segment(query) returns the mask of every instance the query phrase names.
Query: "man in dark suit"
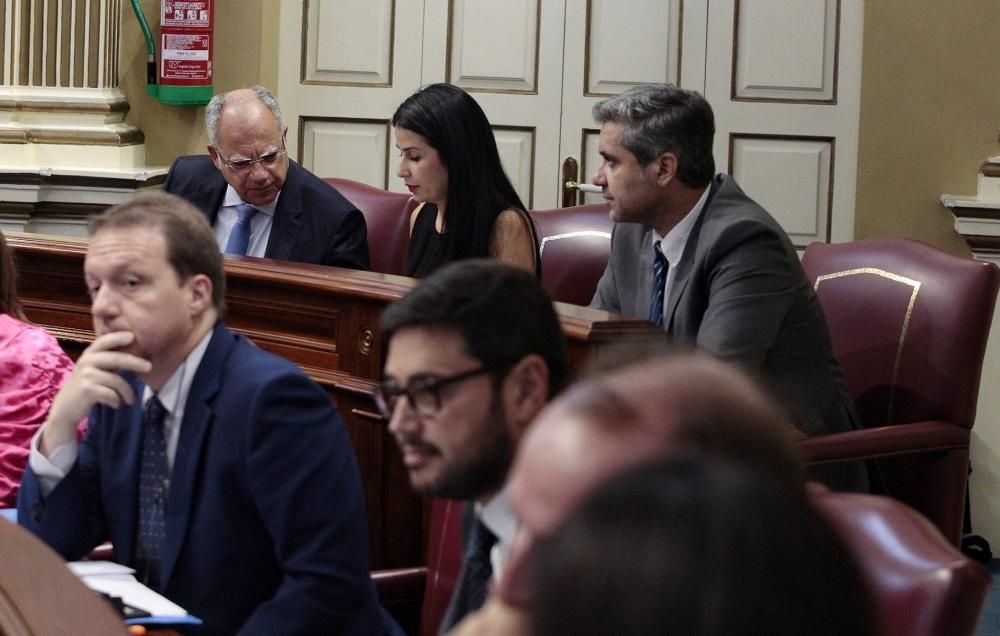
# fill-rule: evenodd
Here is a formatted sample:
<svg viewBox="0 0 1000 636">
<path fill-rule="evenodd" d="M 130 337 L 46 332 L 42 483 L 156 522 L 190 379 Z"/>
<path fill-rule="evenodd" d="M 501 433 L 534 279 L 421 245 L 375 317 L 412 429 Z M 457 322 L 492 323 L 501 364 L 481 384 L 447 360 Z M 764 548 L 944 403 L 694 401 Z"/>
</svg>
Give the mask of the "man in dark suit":
<svg viewBox="0 0 1000 636">
<path fill-rule="evenodd" d="M 265 87 L 256 86 L 215 96 L 206 108 L 206 126 L 209 140 L 208 155 L 180 157 L 174 161 L 164 186 L 165 190 L 187 199 L 204 213 L 213 227 L 219 247 L 223 252 L 358 269 L 370 269 L 366 226 L 363 214 L 334 188 L 288 158 L 285 148 L 286 129 L 277 100 Z"/>
<path fill-rule="evenodd" d="M 550 299 L 533 274 L 492 259 L 473 259 L 447 265 L 423 280 L 419 287 L 385 309 L 380 324 L 388 346 L 383 378 L 376 401 L 399 445 L 412 487 L 420 494 L 466 501 L 463 523 L 463 566 L 441 627 L 442 633 L 482 604 L 489 580 L 500 577 L 517 528 L 503 485 L 519 439 L 540 409 L 566 383 L 568 365 L 564 335 Z"/>
<path fill-rule="evenodd" d="M 339 633 L 380 634 L 382 621 L 369 574 L 366 518 L 359 474 L 344 426 L 326 394 L 293 365 L 229 331 L 219 319 L 225 306 L 222 259 L 207 223 L 196 209 L 173 195 L 150 192 L 93 218 L 85 267 L 96 336 L 53 403 L 49 416 L 34 442 L 18 500 L 19 521 L 67 559 L 79 559 L 104 540 L 113 541 L 115 560 L 133 567 L 141 580 L 205 621 L 203 634 Z M 75 431 L 78 421 L 89 415 L 89 430 L 78 444 Z"/>
<path fill-rule="evenodd" d="M 715 129 L 712 109 L 701 95 L 667 84 L 641 85 L 594 106 L 594 117 L 601 126 L 598 149 L 604 159 L 593 180 L 603 188 L 614 225 L 610 259 L 591 304 L 600 309 L 647 317 L 675 338 L 756 371 L 786 405 L 796 425 L 809 436 L 856 429 L 861 425 L 837 364 L 819 302 L 784 231 L 768 213 L 743 193 L 729 176 L 715 174 L 712 146 Z M 865 490 L 868 482 L 862 466 L 858 465 L 818 470 L 814 475 L 835 487 Z"/>
</svg>

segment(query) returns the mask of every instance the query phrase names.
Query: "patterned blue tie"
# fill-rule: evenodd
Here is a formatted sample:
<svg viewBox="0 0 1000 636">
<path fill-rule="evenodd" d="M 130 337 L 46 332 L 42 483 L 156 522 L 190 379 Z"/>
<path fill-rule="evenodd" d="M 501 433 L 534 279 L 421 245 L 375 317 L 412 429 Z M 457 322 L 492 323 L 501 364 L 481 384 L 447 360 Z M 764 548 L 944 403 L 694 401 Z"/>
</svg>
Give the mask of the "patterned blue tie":
<svg viewBox="0 0 1000 636">
<path fill-rule="evenodd" d="M 660 242 L 656 241 L 653 245 L 654 249 L 653 276 L 653 285 L 648 319 L 658 327 L 663 328 L 664 298 L 665 284 L 669 265 L 665 257 L 662 252 Z"/>
<path fill-rule="evenodd" d="M 229 254 L 246 255 L 249 243 L 251 232 L 251 220 L 258 210 L 249 204 L 241 203 L 236 206 L 236 210 L 238 218 L 233 227 L 226 245 L 225 253 Z"/>
<path fill-rule="evenodd" d="M 143 432 L 139 487 L 139 506 L 138 537 L 136 549 L 136 571 L 145 584 L 154 589 L 159 589 L 160 555 L 165 532 L 164 520 L 167 491 L 169 487 L 164 424 L 166 410 L 155 395 L 146 404 L 143 415 Z"/>
</svg>

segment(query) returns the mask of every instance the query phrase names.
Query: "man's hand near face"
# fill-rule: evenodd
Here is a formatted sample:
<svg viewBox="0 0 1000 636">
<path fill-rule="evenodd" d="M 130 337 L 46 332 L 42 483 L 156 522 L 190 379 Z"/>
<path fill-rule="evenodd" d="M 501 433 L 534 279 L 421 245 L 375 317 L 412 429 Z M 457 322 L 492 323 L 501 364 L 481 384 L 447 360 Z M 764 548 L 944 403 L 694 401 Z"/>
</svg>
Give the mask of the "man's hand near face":
<svg viewBox="0 0 1000 636">
<path fill-rule="evenodd" d="M 57 448 L 75 439 L 77 424 L 99 403 L 115 408 L 123 404 L 133 404 L 137 398 L 128 383 L 117 371 L 130 371 L 137 374 L 144 374 L 151 371 L 151 363 L 147 360 L 121 350 L 132 344 L 135 338 L 132 332 L 120 331 L 102 334 L 84 351 L 77 361 L 75 370 L 65 383 L 53 402 L 40 439 L 39 450 L 47 457 Z"/>
</svg>

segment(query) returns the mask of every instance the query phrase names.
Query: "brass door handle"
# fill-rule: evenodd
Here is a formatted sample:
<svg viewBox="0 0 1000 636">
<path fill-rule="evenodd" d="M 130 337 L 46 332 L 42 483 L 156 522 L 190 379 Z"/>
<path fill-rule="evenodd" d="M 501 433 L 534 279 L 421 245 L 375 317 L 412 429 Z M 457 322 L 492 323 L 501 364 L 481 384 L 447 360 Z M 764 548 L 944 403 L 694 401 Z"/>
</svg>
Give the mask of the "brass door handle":
<svg viewBox="0 0 1000 636">
<path fill-rule="evenodd" d="M 576 190 L 580 192 L 587 193 L 599 194 L 603 192 L 603 188 L 597 185 L 588 183 L 578 183 L 574 181 L 566 181 L 564 184 L 564 188 Z"/>
<path fill-rule="evenodd" d="M 582 202 L 578 192 L 599 194 L 603 192 L 603 188 L 597 185 L 579 182 L 579 169 L 577 160 L 572 157 L 566 157 L 563 162 L 562 167 L 562 200 L 561 207 L 572 207 Z"/>
<path fill-rule="evenodd" d="M 578 163 L 576 159 L 572 157 L 566 157 L 562 164 L 562 198 L 561 207 L 571 207 L 579 204 L 579 198 L 577 186 L 577 182 L 579 171 Z"/>
</svg>

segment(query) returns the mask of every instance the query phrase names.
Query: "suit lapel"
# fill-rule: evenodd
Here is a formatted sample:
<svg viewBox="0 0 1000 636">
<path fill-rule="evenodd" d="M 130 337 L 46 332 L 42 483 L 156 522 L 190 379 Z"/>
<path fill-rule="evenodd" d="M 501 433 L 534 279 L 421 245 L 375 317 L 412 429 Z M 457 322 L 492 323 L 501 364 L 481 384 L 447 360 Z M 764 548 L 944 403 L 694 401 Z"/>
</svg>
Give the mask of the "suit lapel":
<svg viewBox="0 0 1000 636">
<path fill-rule="evenodd" d="M 122 528 L 128 528 L 127 532 L 115 533 L 113 539 L 116 556 L 122 563 L 130 563 L 134 553 L 138 527 L 139 477 L 143 430 L 141 397 L 144 384 L 134 377 L 128 380 L 139 402 L 121 413 L 121 419 L 116 418 L 117 425 L 114 434 L 122 437 L 111 446 L 118 449 L 120 454 L 111 459 L 116 468 L 113 473 L 120 480 L 114 489 L 122 503 L 120 523 Z M 115 528 L 118 523 L 111 523 L 110 527 Z"/>
<path fill-rule="evenodd" d="M 632 312 L 624 311 L 639 317 L 646 318 L 649 314 L 653 283 L 653 247 L 652 243 L 653 231 L 651 227 L 643 226 L 643 231 L 640 236 L 638 250 L 639 258 L 637 284 L 637 293 L 632 296 L 635 300 L 635 306 Z"/>
<path fill-rule="evenodd" d="M 229 332 L 220 322 L 215 327 L 211 340 L 193 379 L 186 404 L 172 471 L 166 520 L 165 535 L 161 558 L 161 579 L 164 588 L 168 583 L 187 532 L 191 510 L 195 497 L 196 482 L 204 444 L 213 422 L 214 414 L 211 403 L 218 391 L 221 368 L 233 342 Z"/>
<path fill-rule="evenodd" d="M 289 159 L 289 166 L 284 184 L 281 190 L 277 205 L 275 209 L 271 232 L 265 252 L 265 257 L 290 261 L 293 247 L 302 224 L 302 210 L 300 176 L 300 167 L 294 162 Z"/>
<path fill-rule="evenodd" d="M 210 178 L 204 180 L 199 192 L 197 201 L 193 201 L 194 204 L 205 212 L 210 225 L 214 226 L 218 216 L 219 209 L 223 202 L 228 184 L 225 180 L 224 175 L 212 166 L 212 174 Z"/>
<path fill-rule="evenodd" d="M 700 234 L 706 215 L 710 213 L 710 205 L 721 183 L 720 179 L 713 179 L 710 191 L 703 208 L 701 214 L 692 228 L 682 254 L 680 261 L 676 264 L 674 278 L 671 285 L 669 295 L 666 300 L 665 331 L 673 332 L 673 322 L 678 304 L 688 284 L 700 237 Z"/>
</svg>

